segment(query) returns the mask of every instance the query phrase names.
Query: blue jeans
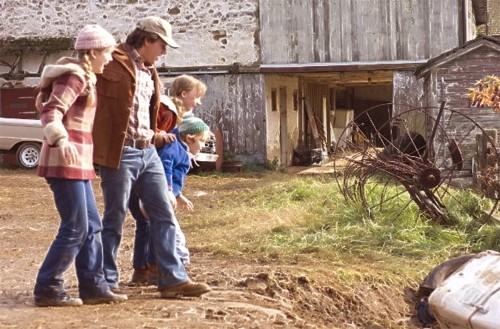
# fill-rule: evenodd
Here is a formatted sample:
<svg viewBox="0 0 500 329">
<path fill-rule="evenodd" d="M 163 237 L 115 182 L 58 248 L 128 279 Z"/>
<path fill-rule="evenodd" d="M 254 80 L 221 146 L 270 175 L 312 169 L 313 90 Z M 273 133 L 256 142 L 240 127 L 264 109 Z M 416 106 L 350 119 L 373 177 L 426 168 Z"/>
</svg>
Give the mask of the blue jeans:
<svg viewBox="0 0 500 329">
<path fill-rule="evenodd" d="M 124 146 L 119 170 L 106 167 L 100 167 L 101 180 L 104 202 L 103 229 L 102 233 L 104 260 L 104 273 L 108 284 L 112 287 L 117 287 L 119 283 L 119 272 L 116 262 L 116 258 L 121 240 L 123 223 L 125 219 L 131 193 L 135 192 L 143 202 L 146 209 L 150 215 L 150 238 L 154 247 L 158 271 L 158 288 L 160 289 L 180 284 L 188 281 L 188 275 L 175 249 L 175 229 L 173 209 L 167 196 L 166 189 L 167 184 L 161 161 L 153 145 L 145 149 L 140 149 Z"/>
<path fill-rule="evenodd" d="M 139 206 L 139 199 L 136 192 L 132 191 L 129 202 L 129 209 L 133 217 L 136 222 L 136 226 L 134 243 L 133 266 L 134 269 L 147 269 L 150 263 L 156 263 L 152 242 L 149 238 L 150 234 L 150 227 L 149 220 L 144 217 Z"/>
<path fill-rule="evenodd" d="M 154 253 L 154 247 L 151 240 L 149 237 L 150 232 L 149 219 L 145 218 L 140 209 L 139 202 L 139 198 L 136 193 L 132 192 L 129 201 L 129 209 L 136 223 L 135 238 L 134 243 L 133 266 L 134 269 L 147 269 L 152 264 L 156 264 L 156 259 Z M 186 238 L 180 227 L 180 225 L 176 217 L 174 215 L 173 220 L 176 227 L 176 250 L 183 264 L 185 265 L 190 263 L 190 254 L 188 249 L 186 246 Z"/>
<path fill-rule="evenodd" d="M 64 292 L 63 281 L 63 273 L 75 262 L 76 272 L 79 284 L 80 298 L 89 298 L 100 295 L 109 289 L 104 277 L 103 268 L 101 233 L 101 223 L 92 188 L 91 182 L 87 180 L 77 180 L 48 178 L 47 180 L 54 195 L 55 203 L 61 219 L 58 232 L 50 247 L 37 275 L 34 293 L 36 297 L 55 297 Z"/>
</svg>

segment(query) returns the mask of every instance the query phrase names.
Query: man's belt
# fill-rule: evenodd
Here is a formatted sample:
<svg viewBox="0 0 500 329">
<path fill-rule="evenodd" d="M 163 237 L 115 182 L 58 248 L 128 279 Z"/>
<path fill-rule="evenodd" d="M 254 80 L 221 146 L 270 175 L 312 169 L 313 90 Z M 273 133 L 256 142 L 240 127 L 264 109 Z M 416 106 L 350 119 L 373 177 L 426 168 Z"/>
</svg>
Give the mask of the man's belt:
<svg viewBox="0 0 500 329">
<path fill-rule="evenodd" d="M 151 146 L 151 142 L 152 141 L 143 139 L 144 140 L 125 139 L 124 144 L 124 146 L 129 146 L 134 148 L 141 149 L 149 148 L 150 144 Z"/>
</svg>

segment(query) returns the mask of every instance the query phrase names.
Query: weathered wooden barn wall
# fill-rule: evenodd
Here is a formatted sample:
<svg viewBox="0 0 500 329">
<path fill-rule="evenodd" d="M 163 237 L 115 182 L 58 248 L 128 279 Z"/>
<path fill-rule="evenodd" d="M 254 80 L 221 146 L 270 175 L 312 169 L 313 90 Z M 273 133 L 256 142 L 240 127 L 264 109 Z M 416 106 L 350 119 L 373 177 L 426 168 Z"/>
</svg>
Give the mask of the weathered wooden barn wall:
<svg viewBox="0 0 500 329">
<path fill-rule="evenodd" d="M 461 151 L 466 154 L 474 154 L 476 150 L 476 135 L 480 130 L 472 126 L 471 121 L 477 122 L 482 129 L 495 129 L 500 132 L 500 115 L 489 108 L 478 108 L 472 107 L 467 96 L 469 88 L 473 88 L 476 81 L 488 75 L 500 75 L 500 40 L 491 42 L 491 40 L 477 39 L 449 54 L 443 54 L 441 58 L 434 59 L 428 64 L 427 71 L 422 77 L 425 81 L 426 105 L 436 117 L 441 102 L 446 101 L 446 108 L 457 110 L 472 120 L 470 120 L 463 116 L 446 117 L 444 122 L 449 122 L 446 127 L 447 133 L 461 141 Z M 471 163 L 465 163 L 466 169 L 471 169 Z"/>
<path fill-rule="evenodd" d="M 423 83 L 421 80 L 417 80 L 414 74 L 414 71 L 395 71 L 393 77 L 393 94 L 394 112 L 397 113 L 406 110 L 411 107 L 421 107 L 424 105 L 423 92 Z"/>
<path fill-rule="evenodd" d="M 261 48 L 263 63 L 307 63 L 330 62 L 413 60 L 431 58 L 460 44 L 463 37 L 462 18 L 461 10 L 463 2 L 458 0 L 282 0 L 260 0 Z"/>
<path fill-rule="evenodd" d="M 500 52 L 485 48 L 482 48 L 457 59 L 438 68 L 434 75 L 435 81 L 438 88 L 435 92 L 443 95 L 437 97 L 445 99 L 447 108 L 455 109 L 468 116 L 478 123 L 484 129 L 495 129 L 500 131 L 500 115 L 489 108 L 471 108 L 470 103 L 467 97 L 468 89 L 473 87 L 475 82 L 487 75 L 491 74 L 500 75 Z M 469 121 L 462 117 L 456 117 L 451 119 L 449 132 L 458 136 L 468 131 L 470 125 Z M 476 150 L 476 146 L 475 133 L 471 133 L 463 143 L 461 148 L 463 152 L 470 154 Z"/>
<path fill-rule="evenodd" d="M 440 66 L 433 72 L 436 83 L 439 87 L 434 92 L 442 96 L 437 98 L 442 98 L 447 102 L 447 106 L 451 108 L 468 110 L 477 115 L 480 115 L 481 111 L 471 108 L 467 96 L 468 92 L 468 88 L 472 88 L 476 82 L 487 75 L 500 75 L 500 40 L 497 49 L 485 47 L 481 47 Z M 500 122 L 498 114 L 495 118 Z"/>
<path fill-rule="evenodd" d="M 202 75 L 193 75 L 207 84 L 207 92 L 200 106 L 195 109 L 195 114 L 204 119 L 211 128 L 220 130 L 223 134 L 224 149 L 237 155 L 237 159 L 247 162 L 256 163 L 264 163 L 266 158 L 266 117 L 264 89 L 264 77 L 259 74 L 222 74 L 218 75 L 204 74 Z"/>
</svg>

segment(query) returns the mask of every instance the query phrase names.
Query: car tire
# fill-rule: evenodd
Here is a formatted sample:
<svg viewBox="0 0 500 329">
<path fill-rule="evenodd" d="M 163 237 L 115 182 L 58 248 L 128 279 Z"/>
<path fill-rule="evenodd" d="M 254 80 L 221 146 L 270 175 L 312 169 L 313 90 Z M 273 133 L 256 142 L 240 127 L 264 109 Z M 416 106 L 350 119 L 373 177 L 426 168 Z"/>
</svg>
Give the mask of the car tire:
<svg viewBox="0 0 500 329">
<path fill-rule="evenodd" d="M 40 157 L 41 145 L 38 143 L 30 142 L 26 142 L 21 144 L 18 148 L 16 152 L 16 157 L 18 165 L 22 168 L 27 169 L 32 169 L 38 166 L 39 161 Z"/>
</svg>

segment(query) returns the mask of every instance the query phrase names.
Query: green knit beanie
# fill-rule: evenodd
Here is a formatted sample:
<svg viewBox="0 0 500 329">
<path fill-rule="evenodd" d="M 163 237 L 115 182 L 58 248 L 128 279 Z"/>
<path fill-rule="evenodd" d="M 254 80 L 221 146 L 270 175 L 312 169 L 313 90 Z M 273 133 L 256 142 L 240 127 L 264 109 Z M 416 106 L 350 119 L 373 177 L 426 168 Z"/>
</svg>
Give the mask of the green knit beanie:
<svg viewBox="0 0 500 329">
<path fill-rule="evenodd" d="M 210 130 L 209 126 L 201 119 L 196 117 L 191 113 L 186 113 L 183 117 L 182 121 L 179 126 L 178 128 L 181 135 L 193 135 L 199 133 L 199 132 L 208 131 Z"/>
</svg>

